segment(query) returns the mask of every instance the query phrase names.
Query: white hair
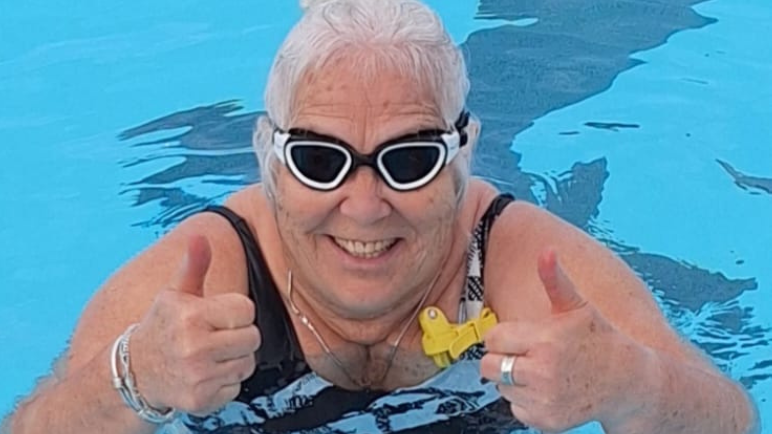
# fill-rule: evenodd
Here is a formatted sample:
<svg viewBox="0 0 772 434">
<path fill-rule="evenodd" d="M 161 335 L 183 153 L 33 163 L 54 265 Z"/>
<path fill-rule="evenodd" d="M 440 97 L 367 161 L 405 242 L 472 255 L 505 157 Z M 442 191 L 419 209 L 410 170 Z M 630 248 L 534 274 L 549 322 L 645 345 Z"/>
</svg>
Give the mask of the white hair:
<svg viewBox="0 0 772 434">
<path fill-rule="evenodd" d="M 305 13 L 288 35 L 279 49 L 269 75 L 264 97 L 268 118 L 259 118 L 254 137 L 265 191 L 271 199 L 275 192 L 276 166 L 272 146 L 272 127 L 289 129 L 293 120 L 296 94 L 301 81 L 309 71 L 317 70 L 346 56 L 356 56 L 358 78 L 373 79 L 383 70 L 389 68 L 415 80 L 435 98 L 433 102 L 446 127 L 451 128 L 464 108 L 469 86 L 466 67 L 462 53 L 449 36 L 437 14 L 417 0 L 300 0 Z M 475 119 L 467 131 L 470 142 L 452 162 L 459 202 L 465 193 L 470 171 L 470 150 L 478 134 L 479 124 Z"/>
</svg>

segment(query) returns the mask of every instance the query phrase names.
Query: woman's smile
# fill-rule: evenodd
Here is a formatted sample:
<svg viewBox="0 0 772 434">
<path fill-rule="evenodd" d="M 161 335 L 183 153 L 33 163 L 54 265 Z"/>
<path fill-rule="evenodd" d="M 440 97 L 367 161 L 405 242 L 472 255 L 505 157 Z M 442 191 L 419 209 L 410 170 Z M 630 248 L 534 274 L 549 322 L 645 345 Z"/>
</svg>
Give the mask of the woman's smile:
<svg viewBox="0 0 772 434">
<path fill-rule="evenodd" d="M 393 247 L 398 240 L 394 238 L 383 239 L 375 241 L 365 241 L 349 239 L 338 237 L 333 237 L 333 239 L 337 245 L 351 255 L 358 258 L 372 259 L 383 255 L 392 247 Z"/>
<path fill-rule="evenodd" d="M 337 264 L 345 269 L 360 271 L 384 271 L 398 256 L 398 255 L 406 241 L 402 238 L 387 238 L 369 241 L 329 236 L 325 236 L 326 242 L 334 252 L 332 257 Z"/>
</svg>

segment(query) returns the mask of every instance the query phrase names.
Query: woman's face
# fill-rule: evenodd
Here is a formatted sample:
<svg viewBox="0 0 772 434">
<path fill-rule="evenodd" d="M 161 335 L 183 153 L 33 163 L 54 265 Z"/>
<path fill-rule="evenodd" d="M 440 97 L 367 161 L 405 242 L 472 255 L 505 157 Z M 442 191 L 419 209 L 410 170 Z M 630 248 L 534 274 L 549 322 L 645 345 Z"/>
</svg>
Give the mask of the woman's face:
<svg viewBox="0 0 772 434">
<path fill-rule="evenodd" d="M 285 166 L 279 169 L 276 184 L 275 209 L 277 226 L 288 263 L 305 296 L 344 317 L 358 319 L 377 317 L 403 303 L 415 302 L 439 272 L 451 248 L 456 218 L 456 194 L 451 170 L 447 167 L 429 184 L 417 190 L 406 192 L 393 191 L 372 168 L 363 166 L 353 172 L 341 186 L 331 191 L 316 191 L 299 182 Z M 349 71 L 356 65 L 337 64 L 314 73 L 301 84 L 295 100 L 295 116 L 290 126 L 341 139 L 363 154 L 369 154 L 381 143 L 404 134 L 426 129 L 442 129 L 444 124 L 430 97 L 414 81 L 384 70 L 377 79 L 370 82 L 353 79 Z"/>
</svg>

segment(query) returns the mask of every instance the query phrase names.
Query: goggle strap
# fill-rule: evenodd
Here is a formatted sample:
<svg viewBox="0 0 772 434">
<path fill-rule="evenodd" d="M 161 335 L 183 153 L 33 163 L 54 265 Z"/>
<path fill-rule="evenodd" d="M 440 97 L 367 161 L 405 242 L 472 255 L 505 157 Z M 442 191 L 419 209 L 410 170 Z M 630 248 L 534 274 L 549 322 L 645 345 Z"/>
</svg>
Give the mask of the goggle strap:
<svg viewBox="0 0 772 434">
<path fill-rule="evenodd" d="M 273 133 L 273 150 L 275 154 L 283 164 L 286 164 L 286 160 L 284 152 L 286 145 L 290 138 L 290 134 L 277 128 Z"/>
</svg>

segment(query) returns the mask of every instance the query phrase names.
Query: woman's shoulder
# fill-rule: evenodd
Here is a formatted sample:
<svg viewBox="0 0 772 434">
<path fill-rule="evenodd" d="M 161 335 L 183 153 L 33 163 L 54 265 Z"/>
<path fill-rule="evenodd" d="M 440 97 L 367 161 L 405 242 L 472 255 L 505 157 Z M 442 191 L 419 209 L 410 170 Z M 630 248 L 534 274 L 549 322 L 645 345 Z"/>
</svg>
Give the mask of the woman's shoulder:
<svg viewBox="0 0 772 434">
<path fill-rule="evenodd" d="M 224 205 L 243 219 L 250 230 L 261 253 L 266 261 L 267 266 L 272 270 L 283 270 L 285 266 L 283 260 L 281 242 L 275 220 L 273 207 L 262 185 L 258 183 L 250 186 L 230 196 Z"/>
<path fill-rule="evenodd" d="M 139 267 L 155 267 L 174 258 L 182 258 L 192 237 L 204 237 L 208 242 L 211 252 L 211 264 L 207 277 L 206 294 L 226 292 L 239 292 L 246 293 L 246 259 L 243 242 L 232 222 L 217 213 L 204 209 L 185 219 L 136 258 Z M 223 205 L 246 222 L 253 231 L 260 222 L 255 222 L 251 208 L 255 199 L 259 194 L 259 190 L 252 187 L 247 187 L 231 195 Z"/>
<path fill-rule="evenodd" d="M 471 231 L 480 221 L 490 205 L 500 193 L 493 185 L 481 179 L 476 178 L 472 178 L 469 183 L 465 196 L 461 214 L 461 219 L 468 223 Z"/>
<path fill-rule="evenodd" d="M 255 217 L 255 211 L 258 216 L 268 211 L 268 199 L 261 184 L 257 183 L 244 188 L 230 195 L 223 205 L 230 209 L 246 220 L 249 221 Z"/>
<path fill-rule="evenodd" d="M 228 208 L 244 220 L 261 246 L 271 240 L 275 231 L 275 220 L 273 217 L 273 209 L 262 185 L 258 183 L 245 188 L 233 194 L 227 199 L 223 205 Z"/>
</svg>

